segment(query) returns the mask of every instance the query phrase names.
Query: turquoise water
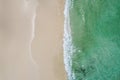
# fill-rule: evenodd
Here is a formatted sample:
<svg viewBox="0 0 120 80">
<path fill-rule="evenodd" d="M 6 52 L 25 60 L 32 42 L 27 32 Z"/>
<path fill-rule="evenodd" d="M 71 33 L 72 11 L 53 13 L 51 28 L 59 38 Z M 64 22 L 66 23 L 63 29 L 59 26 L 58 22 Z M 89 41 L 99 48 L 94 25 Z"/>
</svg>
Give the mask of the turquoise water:
<svg viewBox="0 0 120 80">
<path fill-rule="evenodd" d="M 120 0 L 66 0 L 65 11 L 65 24 L 64 33 L 65 31 L 64 38 L 64 55 L 65 67 L 68 75 L 68 79 L 71 80 L 120 80 Z"/>
</svg>

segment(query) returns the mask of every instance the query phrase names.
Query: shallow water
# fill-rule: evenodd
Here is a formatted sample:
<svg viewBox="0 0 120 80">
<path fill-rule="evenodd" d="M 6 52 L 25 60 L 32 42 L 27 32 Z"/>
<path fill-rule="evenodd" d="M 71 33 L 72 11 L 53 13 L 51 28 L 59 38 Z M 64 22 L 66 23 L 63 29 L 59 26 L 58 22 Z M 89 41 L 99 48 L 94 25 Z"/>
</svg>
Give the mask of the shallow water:
<svg viewBox="0 0 120 80">
<path fill-rule="evenodd" d="M 92 0 L 66 0 L 66 4 L 67 2 L 69 3 L 65 5 L 65 29 L 64 43 L 64 49 L 66 70 L 68 74 L 68 79 L 71 80 L 118 80 L 120 79 L 119 74 L 120 76 L 120 69 L 119 71 L 120 65 L 120 44 L 120 32 L 119 34 L 120 26 L 120 17 L 119 12 L 120 14 L 120 9 L 119 0 L 105 0 L 107 1 L 101 0 L 96 0 L 98 1 Z"/>
</svg>

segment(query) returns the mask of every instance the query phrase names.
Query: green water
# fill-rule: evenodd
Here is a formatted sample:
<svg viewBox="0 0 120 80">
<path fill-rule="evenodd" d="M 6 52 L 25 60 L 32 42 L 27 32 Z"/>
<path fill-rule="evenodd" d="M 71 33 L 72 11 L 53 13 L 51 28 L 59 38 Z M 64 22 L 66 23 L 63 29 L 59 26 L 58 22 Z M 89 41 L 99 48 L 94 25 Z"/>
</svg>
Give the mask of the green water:
<svg viewBox="0 0 120 80">
<path fill-rule="evenodd" d="M 75 51 L 73 52 L 72 59 L 72 72 L 74 73 L 74 77 L 76 77 L 71 79 L 72 80 L 120 80 L 120 0 L 72 0 L 72 4 L 70 10 L 70 23 L 71 27 L 72 43 L 74 47 Z"/>
</svg>

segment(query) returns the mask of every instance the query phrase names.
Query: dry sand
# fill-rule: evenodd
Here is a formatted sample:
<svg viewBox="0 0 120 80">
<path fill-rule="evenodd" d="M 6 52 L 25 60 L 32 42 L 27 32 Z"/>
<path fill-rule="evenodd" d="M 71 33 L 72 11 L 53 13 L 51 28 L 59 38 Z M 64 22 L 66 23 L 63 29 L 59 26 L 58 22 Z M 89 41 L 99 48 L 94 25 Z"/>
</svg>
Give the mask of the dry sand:
<svg viewBox="0 0 120 80">
<path fill-rule="evenodd" d="M 64 5 L 64 0 L 39 0 L 38 5 L 36 12 L 36 17 L 35 26 L 33 26 L 33 22 L 35 11 L 35 5 L 33 2 L 36 0 L 27 0 L 31 2 L 27 3 L 29 2 L 24 2 L 25 0 L 0 0 L 0 50 L 0 80 L 67 80 L 65 71 L 64 67 L 63 56 L 63 47 L 62 49 L 63 41 L 63 33 L 64 17 L 63 13 Z M 33 28 L 35 28 L 35 36 L 33 40 L 33 37 Z M 32 40 L 32 55 L 30 54 L 31 42 Z M 36 66 L 33 62 L 34 60 L 37 64 Z"/>
<path fill-rule="evenodd" d="M 35 30 L 35 37 L 33 41 L 32 47 L 32 51 L 34 58 L 39 65 L 40 71 L 40 80 L 67 80 L 66 77 L 65 68 L 64 70 L 63 53 L 63 46 L 62 48 L 63 42 L 63 34 L 64 16 L 63 12 L 64 8 L 64 0 L 40 0 L 39 3 L 39 5 L 37 9 L 36 25 Z"/>
</svg>

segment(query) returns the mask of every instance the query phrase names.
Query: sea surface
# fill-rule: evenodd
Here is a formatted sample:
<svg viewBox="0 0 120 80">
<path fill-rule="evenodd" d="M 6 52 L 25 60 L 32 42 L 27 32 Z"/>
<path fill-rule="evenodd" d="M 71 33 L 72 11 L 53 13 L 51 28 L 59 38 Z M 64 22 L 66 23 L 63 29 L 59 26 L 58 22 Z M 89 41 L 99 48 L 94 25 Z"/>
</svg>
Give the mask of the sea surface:
<svg viewBox="0 0 120 80">
<path fill-rule="evenodd" d="M 68 75 L 68 80 L 120 80 L 120 0 L 66 0 L 64 13 L 65 17 L 64 26 L 64 45 L 63 43 L 64 51 L 64 58 L 65 68 Z"/>
</svg>

